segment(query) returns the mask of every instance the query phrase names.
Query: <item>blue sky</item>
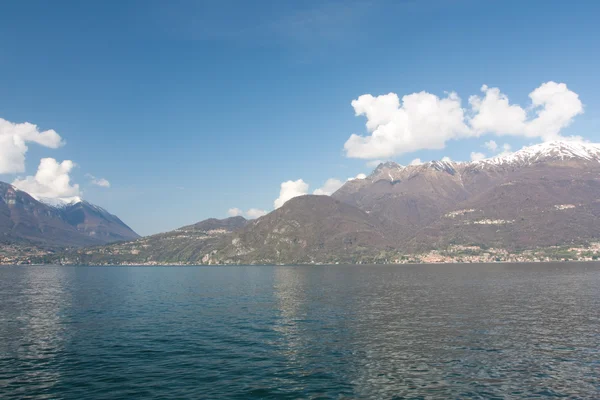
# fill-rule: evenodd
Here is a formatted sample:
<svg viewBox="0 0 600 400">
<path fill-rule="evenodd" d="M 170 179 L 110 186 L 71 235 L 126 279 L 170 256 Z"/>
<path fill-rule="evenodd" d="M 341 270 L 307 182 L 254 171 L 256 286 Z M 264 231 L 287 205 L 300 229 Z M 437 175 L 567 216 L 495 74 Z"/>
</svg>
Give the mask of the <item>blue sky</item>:
<svg viewBox="0 0 600 400">
<path fill-rule="evenodd" d="M 155 1 L 24 1 L 2 3 L 0 10 L 0 118 L 13 123 L 31 122 L 43 130 L 54 129 L 66 143 L 56 149 L 28 142 L 24 171 L 0 174 L 0 180 L 9 181 L 35 174 L 42 157 L 73 161 L 77 164 L 70 172 L 71 183 L 78 183 L 84 198 L 115 213 L 142 235 L 163 231 L 211 217 L 225 217 L 229 208 L 272 210 L 283 181 L 303 179 L 314 191 L 330 178 L 343 179 L 371 171 L 366 158 L 350 158 L 344 146 L 351 134 L 368 135 L 365 116 L 356 116 L 351 101 L 364 94 L 383 95 L 392 92 L 402 95 L 425 91 L 442 98 L 454 90 L 467 108 L 470 95 L 483 96 L 481 85 L 497 87 L 514 103 L 526 108 L 531 102 L 527 95 L 548 81 L 563 83 L 578 96 L 585 108 L 560 133 L 600 142 L 600 84 L 600 29 L 596 19 L 600 12 L 599 2 L 434 0 L 418 1 Z M 543 139 L 524 135 L 500 136 L 492 133 L 447 140 L 442 149 L 418 148 L 384 157 L 407 165 L 414 158 L 468 160 L 472 151 L 492 155 L 483 145 L 491 139 L 516 149 Z M 95 186 L 87 174 L 110 181 L 110 188 Z"/>
</svg>

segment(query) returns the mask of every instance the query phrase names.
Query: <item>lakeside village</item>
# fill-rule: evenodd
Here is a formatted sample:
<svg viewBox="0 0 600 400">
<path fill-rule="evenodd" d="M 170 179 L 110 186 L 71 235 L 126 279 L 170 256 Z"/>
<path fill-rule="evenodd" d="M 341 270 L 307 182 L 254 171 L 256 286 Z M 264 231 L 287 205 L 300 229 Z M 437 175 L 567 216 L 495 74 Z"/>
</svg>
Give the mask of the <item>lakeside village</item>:
<svg viewBox="0 0 600 400">
<path fill-rule="evenodd" d="M 297 264 L 323 265 L 334 264 L 425 264 L 448 263 L 483 263 L 506 262 L 516 263 L 537 262 L 577 261 L 583 262 L 600 260 L 600 241 L 584 246 L 556 246 L 518 252 L 510 252 L 504 249 L 484 248 L 477 246 L 454 245 L 444 250 L 433 250 L 427 253 L 385 257 L 375 259 L 367 258 L 342 262 L 334 260 L 323 262 L 293 263 Z M 53 264 L 76 265 L 81 264 L 78 258 L 63 254 L 59 259 L 55 252 L 30 246 L 8 245 L 0 245 L 0 265 L 34 265 Z M 234 262 L 211 262 L 206 263 L 190 262 L 170 262 L 166 260 L 137 260 L 127 257 L 127 261 L 120 261 L 114 257 L 121 254 L 106 254 L 106 261 L 99 260 L 93 265 L 225 265 L 238 264 Z M 264 260 L 257 260 L 251 264 L 284 265 Z"/>
</svg>

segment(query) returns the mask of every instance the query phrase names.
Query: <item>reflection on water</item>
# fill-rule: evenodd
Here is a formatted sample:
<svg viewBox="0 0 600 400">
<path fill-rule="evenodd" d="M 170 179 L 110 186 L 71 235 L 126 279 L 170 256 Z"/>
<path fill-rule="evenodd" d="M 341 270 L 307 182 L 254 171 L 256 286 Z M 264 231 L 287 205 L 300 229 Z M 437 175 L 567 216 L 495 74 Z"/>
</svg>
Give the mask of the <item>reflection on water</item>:
<svg viewBox="0 0 600 400">
<path fill-rule="evenodd" d="M 5 386 L 25 396 L 30 388 L 40 392 L 47 392 L 59 381 L 61 372 L 58 358 L 64 350 L 64 345 L 70 334 L 68 322 L 65 318 L 69 311 L 71 300 L 70 293 L 64 289 L 68 284 L 66 270 L 57 268 L 41 269 L 23 268 L 22 273 L 18 274 L 16 282 L 2 281 L 1 293 L 5 294 L 15 290 L 12 296 L 3 295 L 0 307 L 0 339 L 0 352 L 3 364 L 10 365 L 18 361 L 21 365 L 18 375 L 7 369 L 0 370 L 0 387 Z M 18 337 L 19 347 L 13 346 L 12 343 Z M 13 288 L 6 287 L 9 283 Z"/>
<path fill-rule="evenodd" d="M 298 269 L 279 267 L 274 270 L 274 293 L 277 300 L 277 306 L 281 315 L 273 329 L 283 337 L 284 345 L 287 349 L 283 352 L 291 362 L 296 362 L 298 357 L 302 356 L 302 348 L 299 324 L 306 318 L 304 313 L 307 289 L 306 286 L 306 274 L 302 274 Z"/>
<path fill-rule="evenodd" d="M 122 268 L 12 267 L 0 268 L 0 398 L 243 398 L 442 398 L 599 397 L 600 264 L 563 264 L 543 265 L 498 265 L 274 267 Z"/>
</svg>

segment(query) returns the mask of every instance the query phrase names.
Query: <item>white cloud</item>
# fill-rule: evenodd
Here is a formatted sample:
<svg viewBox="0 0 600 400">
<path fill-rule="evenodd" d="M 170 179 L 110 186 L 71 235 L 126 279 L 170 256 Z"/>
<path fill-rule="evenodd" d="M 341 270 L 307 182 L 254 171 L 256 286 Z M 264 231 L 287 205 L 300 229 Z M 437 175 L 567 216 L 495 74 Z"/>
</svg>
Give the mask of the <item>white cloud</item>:
<svg viewBox="0 0 600 400">
<path fill-rule="evenodd" d="M 269 212 L 268 211 L 255 208 L 251 208 L 244 212 L 242 209 L 238 208 L 230 208 L 227 213 L 230 217 L 243 216 L 248 217 L 246 218 L 253 219 L 258 218 L 267 214 Z"/>
<path fill-rule="evenodd" d="M 110 182 L 104 178 L 97 178 L 94 176 L 90 174 L 86 174 L 85 176 L 89 179 L 91 184 L 101 187 L 108 188 L 110 187 Z"/>
<path fill-rule="evenodd" d="M 495 152 L 496 151 L 498 147 L 497 143 L 493 140 L 491 140 L 484 143 L 484 147 L 485 147 L 489 150 L 493 152 Z"/>
<path fill-rule="evenodd" d="M 471 161 L 476 161 L 481 160 L 486 158 L 485 154 L 480 152 L 472 152 L 471 151 L 470 156 Z"/>
<path fill-rule="evenodd" d="M 291 199 L 298 196 L 304 195 L 308 193 L 309 185 L 301 179 L 292 182 L 291 180 L 281 183 L 280 191 L 280 195 L 274 202 L 274 208 L 276 209 L 282 206 L 286 202 Z"/>
<path fill-rule="evenodd" d="M 469 103 L 475 115 L 471 118 L 470 123 L 472 129 L 478 135 L 489 133 L 500 135 L 505 134 L 520 135 L 525 131 L 525 122 L 527 115 L 524 109 L 517 105 L 510 105 L 508 97 L 500 92 L 499 88 L 490 88 L 486 85 L 482 85 L 481 91 L 486 95 L 482 98 L 475 95 L 469 97 Z"/>
<path fill-rule="evenodd" d="M 294 181 L 291 180 L 281 183 L 279 197 L 274 202 L 274 208 L 276 209 L 282 206 L 289 200 L 295 197 L 305 195 L 309 193 L 309 184 L 300 179 Z M 340 188 L 345 183 L 337 179 L 331 178 L 325 182 L 323 186 L 313 191 L 313 194 L 318 195 L 330 195 Z M 233 216 L 243 215 L 249 218 L 258 218 L 268 213 L 267 210 L 252 208 L 245 211 L 238 208 L 232 208 L 228 210 L 228 215 Z M 367 177 L 363 174 L 358 174 L 364 177 Z"/>
<path fill-rule="evenodd" d="M 241 209 L 237 208 L 230 208 L 227 212 L 227 214 L 231 217 L 239 216 L 243 214 L 243 212 Z"/>
<path fill-rule="evenodd" d="M 410 165 L 414 166 L 423 164 L 422 160 L 420 158 L 416 158 L 412 160 L 409 165 Z"/>
<path fill-rule="evenodd" d="M 366 126 L 369 134 L 365 136 L 352 134 L 344 146 L 347 157 L 365 159 L 390 157 L 423 149 L 443 149 L 448 140 L 480 136 L 485 134 L 512 135 L 545 140 L 553 140 L 560 137 L 560 131 L 571 124 L 575 116 L 583 113 L 583 105 L 576 93 L 568 89 L 566 84 L 549 81 L 543 84 L 530 93 L 531 105 L 527 110 L 516 104 L 510 104 L 508 97 L 497 88 L 491 88 L 486 85 L 482 86 L 483 97 L 474 95 L 469 97 L 469 109 L 463 110 L 459 96 L 453 92 L 442 98 L 426 92 L 415 93 L 403 96 L 401 103 L 397 94 L 391 93 L 375 97 L 369 94 L 363 95 L 351 102 L 357 116 L 363 115 L 367 118 Z M 489 141 L 489 146 L 498 145 L 493 141 Z"/>
<path fill-rule="evenodd" d="M 455 93 L 449 93 L 447 97 L 441 98 L 426 92 L 421 92 L 403 96 L 401 105 L 398 97 L 395 93 L 374 97 L 368 93 L 351 102 L 356 115 L 365 115 L 367 119 L 366 127 L 371 134 L 367 136 L 351 135 L 344 146 L 348 157 L 368 159 L 372 158 L 389 157 L 422 149 L 440 149 L 444 147 L 447 140 L 462 136 L 467 136 L 471 133 L 465 122 L 465 118 L 460 99 Z"/>
<path fill-rule="evenodd" d="M 100 178 L 91 182 L 93 184 L 98 186 L 107 188 L 110 187 L 110 182 L 104 178 Z"/>
<path fill-rule="evenodd" d="M 366 179 L 367 175 L 363 173 L 360 173 L 355 176 L 356 177 L 351 177 L 347 179 L 347 181 L 358 180 Z"/>
<path fill-rule="evenodd" d="M 314 190 L 313 194 L 318 195 L 330 195 L 339 189 L 339 188 L 345 183 L 337 179 L 331 178 L 329 178 L 322 187 L 315 190 Z"/>
<path fill-rule="evenodd" d="M 268 212 L 269 211 L 254 208 L 250 208 L 252 209 L 247 210 L 245 214 L 248 218 L 253 219 L 255 219 L 263 216 L 267 214 Z"/>
<path fill-rule="evenodd" d="M 448 162 L 452 162 L 452 159 L 450 157 L 446 156 L 444 156 L 441 161 Z"/>
<path fill-rule="evenodd" d="M 527 115 L 527 111 L 518 105 L 510 104 L 507 96 L 501 93 L 498 88 L 490 88 L 485 85 L 480 89 L 485 94 L 483 98 L 476 96 L 470 96 L 469 102 L 475 114 L 470 122 L 471 128 L 479 134 L 488 133 L 499 135 L 514 135 L 532 138 L 539 138 L 545 141 L 559 139 L 560 131 L 571 124 L 575 116 L 583 113 L 583 105 L 575 92 L 569 90 L 566 84 L 550 81 L 543 84 L 529 94 L 531 101 L 531 118 Z"/>
<path fill-rule="evenodd" d="M 27 122 L 23 123 L 13 123 L 4 119 L 0 118 L 0 173 L 17 173 L 25 171 L 25 155 L 28 149 L 27 143 L 32 142 L 48 148 L 57 148 L 64 144 L 61 137 L 53 130 L 40 131 L 36 125 Z"/>
<path fill-rule="evenodd" d="M 506 143 L 501 146 L 500 146 L 493 140 L 491 140 L 484 143 L 484 147 L 491 151 L 492 153 L 496 153 L 501 152 L 497 155 L 502 156 L 509 154 L 511 151 L 511 145 L 507 143 Z"/>
<path fill-rule="evenodd" d="M 572 122 L 574 117 L 583 113 L 583 105 L 576 93 L 569 90 L 566 84 L 550 81 L 542 85 L 529 94 L 536 114 L 536 118 L 529 122 L 526 131 L 527 136 L 532 137 L 540 137 L 545 140 L 553 140 L 560 136 L 561 129 L 569 126 Z"/>
<path fill-rule="evenodd" d="M 71 185 L 69 174 L 76 164 L 69 160 L 65 160 L 60 163 L 52 158 L 43 158 L 40 162 L 38 169 L 35 176 L 28 176 L 23 179 L 15 179 L 12 184 L 19 189 L 28 193 L 36 199 L 43 198 L 53 199 L 58 198 L 66 198 L 75 197 L 81 195 L 78 184 Z"/>
</svg>

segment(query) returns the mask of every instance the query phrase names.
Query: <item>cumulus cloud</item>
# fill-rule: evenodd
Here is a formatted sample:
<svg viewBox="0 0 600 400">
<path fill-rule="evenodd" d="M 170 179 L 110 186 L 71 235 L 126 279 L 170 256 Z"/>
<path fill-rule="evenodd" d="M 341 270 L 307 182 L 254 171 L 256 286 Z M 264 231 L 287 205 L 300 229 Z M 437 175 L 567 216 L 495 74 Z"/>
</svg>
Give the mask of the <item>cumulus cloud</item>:
<svg viewBox="0 0 600 400">
<path fill-rule="evenodd" d="M 484 143 L 484 147 L 486 148 L 493 153 L 495 153 L 500 152 L 500 156 L 506 155 L 510 153 L 511 151 L 511 145 L 507 143 L 506 143 L 501 146 L 497 144 L 494 140 L 491 140 Z"/>
<path fill-rule="evenodd" d="M 14 123 L 0 118 L 0 173 L 19 173 L 25 171 L 25 155 L 28 149 L 27 143 L 32 142 L 48 148 L 58 148 L 64 144 L 62 138 L 53 130 L 40 131 L 36 125 L 27 122 L 23 123 Z"/>
<path fill-rule="evenodd" d="M 498 88 L 490 88 L 485 85 L 480 89 L 484 94 L 483 98 L 476 96 L 470 96 L 469 102 L 475 114 L 470 123 L 472 127 L 478 134 L 491 133 L 498 135 L 514 135 L 532 138 L 539 138 L 546 141 L 560 139 L 560 131 L 571 124 L 575 116 L 583 113 L 583 105 L 576 93 L 568 89 L 566 84 L 549 81 L 543 84 L 528 95 L 531 100 L 530 113 L 529 117 L 526 110 L 518 105 L 510 104 L 507 96 L 501 93 Z"/>
<path fill-rule="evenodd" d="M 53 199 L 60 198 L 69 198 L 79 196 L 81 193 L 78 184 L 71 184 L 69 174 L 76 164 L 69 160 L 65 160 L 59 163 L 54 158 L 43 158 L 40 162 L 38 169 L 35 176 L 28 176 L 23 179 L 15 179 L 12 184 L 19 189 L 28 193 L 36 199 L 43 198 Z"/>
<path fill-rule="evenodd" d="M 274 202 L 274 207 L 275 209 L 279 208 L 289 200 L 295 197 L 305 195 L 309 193 L 309 184 L 300 179 L 294 181 L 290 180 L 281 183 L 279 197 Z M 340 180 L 334 178 L 330 178 L 325 182 L 323 186 L 314 190 L 312 194 L 319 195 L 331 195 L 345 183 Z M 229 216 L 234 216 L 243 215 L 249 218 L 258 218 L 268 213 L 267 210 L 252 208 L 245 211 L 239 208 L 231 208 L 227 211 Z M 364 179 L 365 175 L 363 174 L 359 174 L 360 179 Z"/>
<path fill-rule="evenodd" d="M 446 156 L 444 156 L 441 161 L 448 162 L 452 162 L 452 159 L 450 157 Z"/>
<path fill-rule="evenodd" d="M 329 178 L 322 187 L 315 190 L 314 190 L 313 194 L 318 195 L 330 195 L 339 189 L 339 188 L 345 183 L 340 180 L 332 178 Z"/>
<path fill-rule="evenodd" d="M 101 187 L 108 188 L 110 187 L 110 183 L 107 179 L 103 178 L 97 178 L 94 176 L 90 174 L 86 174 L 86 176 L 90 181 L 91 184 Z"/>
<path fill-rule="evenodd" d="M 529 96 L 531 98 L 536 117 L 528 123 L 526 131 L 527 136 L 532 137 L 540 137 L 545 140 L 553 140 L 560 136 L 560 131 L 571 124 L 575 116 L 583 113 L 583 105 L 579 98 L 578 94 L 568 89 L 566 84 L 562 83 L 557 83 L 551 81 L 543 84 L 532 92 Z"/>
<path fill-rule="evenodd" d="M 495 152 L 496 151 L 498 147 L 497 143 L 493 140 L 491 140 L 484 143 L 484 147 L 493 152 Z"/>
<path fill-rule="evenodd" d="M 347 179 L 347 181 L 358 180 L 366 179 L 367 175 L 363 173 L 360 173 L 355 176 L 356 177 L 351 177 Z"/>
<path fill-rule="evenodd" d="M 410 165 L 414 166 L 423 164 L 422 160 L 420 158 L 416 158 L 412 160 L 409 165 Z"/>
<path fill-rule="evenodd" d="M 576 93 L 568 89 L 567 84 L 549 81 L 529 93 L 531 104 L 526 110 L 517 104 L 511 104 L 507 96 L 498 89 L 483 85 L 481 89 L 483 96 L 472 95 L 468 99 L 469 109 L 462 109 L 461 100 L 454 91 L 441 98 L 426 91 L 403 96 L 401 102 L 397 94 L 391 93 L 375 97 L 369 94 L 363 95 L 351 103 L 357 116 L 365 116 L 368 135 L 363 136 L 352 134 L 344 146 L 347 157 L 368 159 L 394 156 L 422 149 L 443 149 L 447 141 L 469 137 L 478 137 L 485 134 L 510 135 L 541 139 L 545 141 L 559 139 L 561 130 L 571 124 L 575 116 L 583 113 L 583 105 Z M 494 146 L 495 142 L 490 140 L 489 145 Z"/>
<path fill-rule="evenodd" d="M 367 119 L 366 126 L 371 135 L 363 136 L 352 134 L 344 146 L 348 157 L 365 159 L 387 157 L 410 152 L 425 148 L 432 149 L 440 149 L 444 147 L 446 140 L 457 137 L 469 135 L 470 131 L 465 122 L 465 118 L 460 99 L 456 93 L 449 93 L 444 99 L 426 92 L 421 92 L 404 96 L 401 104 L 397 94 L 391 93 L 375 97 L 369 94 L 362 96 L 351 102 L 357 116 L 364 115 Z"/>
<path fill-rule="evenodd" d="M 302 180 L 303 179 L 299 179 L 295 181 L 291 180 L 281 183 L 280 191 L 280 195 L 274 202 L 274 208 L 276 209 L 282 206 L 286 202 L 291 199 L 298 196 L 304 195 L 308 193 L 309 185 Z"/>
<path fill-rule="evenodd" d="M 92 184 L 102 187 L 108 188 L 109 186 L 110 188 L 110 182 L 104 178 L 100 178 L 92 181 Z"/>
<path fill-rule="evenodd" d="M 485 154 L 480 152 L 472 152 L 471 151 L 470 156 L 471 161 L 476 161 L 481 160 L 486 158 Z"/>
<path fill-rule="evenodd" d="M 247 210 L 245 214 L 248 218 L 253 219 L 255 219 L 263 216 L 267 214 L 268 212 L 269 211 L 254 208 L 250 208 L 252 209 Z"/>
<path fill-rule="evenodd" d="M 486 95 L 482 98 L 473 94 L 469 99 L 469 103 L 475 115 L 471 118 L 470 123 L 473 131 L 478 135 L 487 133 L 491 133 L 499 135 L 506 134 L 516 135 L 525 133 L 525 122 L 527 115 L 526 111 L 518 105 L 511 105 L 506 95 L 502 94 L 498 88 L 490 88 L 486 85 L 482 85 L 481 91 Z"/>
<path fill-rule="evenodd" d="M 230 217 L 243 216 L 244 216 L 250 219 L 255 219 L 265 215 L 269 212 L 268 211 L 255 208 L 251 208 L 246 211 L 241 210 L 243 209 L 237 208 L 230 208 L 227 213 Z"/>
<path fill-rule="evenodd" d="M 227 212 L 227 214 L 231 217 L 239 216 L 243 215 L 243 211 L 241 209 L 237 208 L 230 208 Z"/>
</svg>

